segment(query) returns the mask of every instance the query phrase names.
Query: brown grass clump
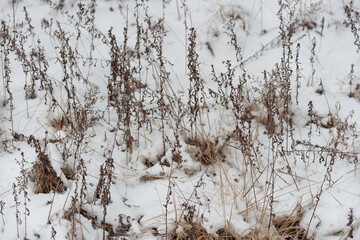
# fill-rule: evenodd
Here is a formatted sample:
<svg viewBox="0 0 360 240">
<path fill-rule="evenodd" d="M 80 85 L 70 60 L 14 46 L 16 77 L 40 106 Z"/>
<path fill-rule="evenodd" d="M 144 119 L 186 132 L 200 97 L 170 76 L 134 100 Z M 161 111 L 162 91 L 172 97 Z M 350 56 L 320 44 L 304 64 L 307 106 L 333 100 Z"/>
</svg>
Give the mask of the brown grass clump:
<svg viewBox="0 0 360 240">
<path fill-rule="evenodd" d="M 215 233 L 217 233 L 219 237 L 217 238 L 220 240 L 232 240 L 245 239 L 240 237 L 235 232 L 233 229 L 229 228 L 221 228 Z"/>
<path fill-rule="evenodd" d="M 66 178 L 66 179 L 71 180 L 75 180 L 75 174 L 73 170 L 69 165 L 65 165 L 65 166 L 61 168 L 61 169 L 63 173 Z"/>
<path fill-rule="evenodd" d="M 206 166 L 214 164 L 217 160 L 221 151 L 220 152 L 217 148 L 217 144 L 216 144 L 212 141 L 208 139 L 201 140 L 195 139 L 187 139 L 186 142 L 189 145 L 194 147 L 194 151 L 196 152 L 195 156 L 198 161 L 200 161 L 201 164 Z"/>
<path fill-rule="evenodd" d="M 176 240 L 189 240 L 187 239 L 194 240 L 202 239 L 205 240 L 237 240 L 246 239 L 239 236 L 231 229 L 229 228 L 221 228 L 216 232 L 217 236 L 209 233 L 206 230 L 200 223 L 196 223 L 188 224 L 190 223 L 185 223 L 181 226 L 183 227 L 183 231 L 179 233 L 175 233 L 172 237 L 171 239 Z"/>
<path fill-rule="evenodd" d="M 55 129 L 59 131 L 60 130 L 61 130 L 70 126 L 70 122 L 69 122 L 68 118 L 63 115 L 59 116 L 61 117 L 51 119 L 50 122 L 51 126 Z"/>
<path fill-rule="evenodd" d="M 35 187 L 35 194 L 42 193 L 49 193 L 50 191 L 54 191 L 58 193 L 63 193 L 65 190 L 65 186 L 64 186 L 62 181 L 57 175 L 51 164 L 50 160 L 49 160 L 48 156 L 41 152 L 39 153 L 38 154 L 38 159 L 37 161 L 33 166 L 31 174 L 31 179 L 34 183 Z"/>
<path fill-rule="evenodd" d="M 173 154 L 172 159 L 172 161 L 177 163 L 180 164 L 182 163 L 182 157 L 180 153 L 175 151 Z"/>
<path fill-rule="evenodd" d="M 171 238 L 171 239 L 176 240 L 197 240 L 201 239 L 208 240 L 215 240 L 219 239 L 215 236 L 207 232 L 206 230 L 201 224 L 197 223 L 194 223 L 190 224 L 185 224 L 181 227 L 183 227 L 183 231 L 179 233 L 175 233 Z"/>
<path fill-rule="evenodd" d="M 272 222 L 278 233 L 278 234 L 286 239 L 292 240 L 293 239 L 298 239 L 305 240 L 307 239 L 305 233 L 306 232 L 304 228 L 300 227 L 300 221 L 302 220 L 303 212 L 301 211 L 296 211 L 298 212 L 294 212 L 290 215 L 281 215 L 274 218 Z"/>
<path fill-rule="evenodd" d="M 42 193 L 48 193 L 53 190 L 58 193 L 63 193 L 66 189 L 61 179 L 57 175 L 55 171 L 52 166 L 51 162 L 48 156 L 45 152 L 45 149 L 47 149 L 47 141 L 45 141 L 45 146 L 42 148 L 39 140 L 32 135 L 28 139 L 28 144 L 29 144 L 35 147 L 37 155 L 37 160 L 33 166 L 30 177 L 32 182 L 34 182 L 35 194 Z"/>
</svg>

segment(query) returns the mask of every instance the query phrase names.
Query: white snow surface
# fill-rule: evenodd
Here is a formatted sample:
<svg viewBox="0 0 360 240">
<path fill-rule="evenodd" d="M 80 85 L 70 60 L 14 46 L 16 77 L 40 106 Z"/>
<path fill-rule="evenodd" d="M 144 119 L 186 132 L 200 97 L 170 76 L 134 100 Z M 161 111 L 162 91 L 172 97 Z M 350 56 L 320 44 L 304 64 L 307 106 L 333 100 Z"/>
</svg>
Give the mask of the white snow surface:
<svg viewBox="0 0 360 240">
<path fill-rule="evenodd" d="M 103 239 L 102 221 L 104 212 L 101 201 L 94 196 L 100 177 L 100 168 L 111 157 L 114 161 L 113 177 L 110 189 L 111 201 L 107 206 L 106 223 L 111 224 L 115 232 L 111 239 L 166 239 L 165 234 L 171 232 L 179 221 L 178 232 L 184 227 L 184 215 L 189 214 L 189 206 L 194 208 L 194 222 L 200 223 L 208 232 L 216 236 L 219 229 L 229 227 L 240 236 L 245 236 L 257 228 L 274 236 L 277 230 L 273 225 L 268 228 L 270 219 L 300 211 L 302 215 L 299 225 L 306 232 L 309 239 L 349 239 L 351 234 L 354 239 L 360 239 L 360 177 L 358 171 L 357 157 L 360 151 L 358 120 L 360 116 L 360 76 L 360 57 L 351 28 L 343 22 L 347 20 L 344 8 L 350 1 L 330 0 L 309 0 L 289 1 L 294 7 L 295 30 L 292 39 L 291 111 L 293 115 L 293 139 L 299 143 L 292 150 L 290 137 L 282 144 L 288 152 L 279 155 L 280 147 L 271 147 L 273 139 L 265 133 L 266 109 L 261 97 L 261 90 L 264 85 L 264 71 L 270 73 L 280 64 L 283 53 L 279 15 L 279 2 L 275 0 L 234 1 L 230 0 L 172 0 L 166 1 L 96 0 L 95 27 L 108 39 L 108 32 L 111 27 L 121 48 L 124 38 L 124 27 L 128 27 L 129 49 L 134 49 L 137 34 L 135 14 L 137 10 L 144 27 L 145 8 L 154 22 L 163 17 L 166 34 L 163 45 L 163 56 L 166 60 L 165 69 L 169 72 L 165 92 L 170 95 L 183 93 L 183 102 L 187 105 L 189 81 L 186 57 L 189 42 L 187 38 L 191 27 L 195 28 L 200 77 L 204 82 L 206 94 L 209 88 L 216 91 L 218 87 L 211 77 L 212 65 L 217 75 L 227 70 L 224 61 L 230 60 L 234 69 L 241 72 L 231 40 L 225 27 L 230 16 L 234 16 L 235 31 L 246 71 L 248 93 L 254 101 L 252 127 L 253 147 L 259 154 L 250 160 L 242 153 L 239 141 L 227 138 L 235 129 L 235 119 L 231 109 L 226 109 L 208 96 L 207 109 L 202 111 L 197 130 L 199 138 L 225 144 L 215 164 L 202 166 L 196 153 L 200 148 L 189 144 L 190 124 L 186 117 L 180 123 L 186 128 L 178 131 L 182 164 L 174 163 L 172 148 L 174 140 L 175 120 L 167 120 L 163 132 L 168 138 L 164 155 L 159 114 L 151 117 L 153 131 L 143 128 L 139 131 L 133 119 L 131 130 L 134 140 L 132 153 L 127 152 L 122 138 L 123 128 L 117 125 L 118 117 L 114 107 L 108 107 L 109 47 L 99 39 L 94 39 L 94 51 L 90 51 L 92 42 L 90 31 L 81 28 L 81 36 L 77 41 L 76 15 L 80 1 L 86 6 L 91 2 L 71 0 L 58 10 L 41 0 L 19 1 L 1 0 L 0 5 L 1 19 L 9 25 L 12 35 L 14 28 L 28 36 L 23 45 L 28 58 L 40 39 L 49 65 L 47 73 L 54 86 L 54 95 L 60 107 L 67 108 L 64 74 L 59 58 L 60 54 L 59 41 L 46 32 L 58 30 L 57 22 L 70 38 L 70 46 L 76 48 L 84 59 L 96 58 L 96 66 L 83 65 L 83 59 L 76 59 L 82 74 L 90 84 L 85 84 L 83 80 L 73 79 L 76 93 L 81 102 L 91 86 L 98 91 L 89 116 L 101 117 L 88 127 L 78 150 L 69 125 L 57 130 L 50 122 L 63 114 L 59 106 L 52 110 L 44 90 L 40 90 L 40 81 L 36 82 L 36 99 L 26 99 L 24 85 L 30 83 L 31 75 L 24 73 L 24 68 L 14 52 L 10 52 L 11 80 L 9 87 L 13 96 L 13 112 L 9 104 L 1 104 L 0 197 L 1 208 L 0 225 L 0 239 Z M 23 192 L 18 193 L 15 202 L 13 188 L 20 190 L 18 182 L 21 172 L 22 152 L 26 161 L 24 169 L 30 171 L 37 160 L 36 148 L 26 140 L 32 135 L 40 141 L 41 147 L 48 156 L 54 169 L 67 189 L 62 193 L 35 193 L 34 183 L 29 177 L 26 206 Z M 152 91 L 159 90 L 159 80 L 156 74 L 158 63 L 150 64 L 143 59 L 141 81 Z M 81 186 L 86 187 L 84 197 L 73 221 L 66 219 L 72 198 L 78 198 Z M 314 111 L 325 126 L 331 117 L 336 124 L 326 128 L 309 124 L 308 101 L 312 101 Z M 5 88 L 4 59 L 6 46 L 1 45 L 2 86 L 1 99 L 4 103 L 10 97 Z M 86 167 L 85 185 L 77 168 L 76 150 L 80 153 Z M 65 164 L 75 169 L 76 180 L 67 179 L 61 169 Z M 337 146 L 334 140 L 338 135 L 337 126 L 346 124 L 345 136 Z M 31 21 L 33 34 L 29 33 L 24 11 L 25 6 Z M 299 58 L 300 68 L 296 73 L 295 57 L 298 43 L 300 44 Z M 297 73 L 301 78 L 297 105 L 295 98 Z M 43 18 L 53 22 L 51 29 L 42 27 Z M 360 3 L 354 0 L 353 9 L 360 11 Z M 64 159 L 62 154 L 65 148 L 71 153 Z M 350 86 L 350 72 L 352 63 L 354 71 Z M 156 100 L 147 105 L 157 109 Z M 157 59 L 157 53 L 152 49 L 153 61 Z M 157 179 L 144 180 L 144 176 L 152 176 Z M 13 133 L 21 134 L 20 138 L 15 138 Z M 314 145 L 299 144 L 310 141 Z M 331 156 L 334 152 L 335 156 L 331 166 Z M 349 97 L 350 90 L 354 92 L 354 97 Z M 70 231 L 75 222 L 75 233 Z"/>
</svg>

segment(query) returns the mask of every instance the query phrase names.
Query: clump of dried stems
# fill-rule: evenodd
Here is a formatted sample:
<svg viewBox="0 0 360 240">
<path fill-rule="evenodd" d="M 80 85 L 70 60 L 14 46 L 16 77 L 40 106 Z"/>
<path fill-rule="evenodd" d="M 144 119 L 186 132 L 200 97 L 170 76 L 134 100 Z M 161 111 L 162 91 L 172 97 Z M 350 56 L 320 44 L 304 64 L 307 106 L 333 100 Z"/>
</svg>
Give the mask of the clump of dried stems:
<svg viewBox="0 0 360 240">
<path fill-rule="evenodd" d="M 68 237 L 72 239 L 83 237 L 81 231 L 81 217 L 90 218 L 93 224 L 101 227 L 103 240 L 116 237 L 113 225 L 105 221 L 112 201 L 111 190 L 115 180 L 117 161 L 115 152 L 126 152 L 126 165 L 133 161 L 142 140 L 147 141 L 146 134 L 152 134 L 155 125 L 161 135 L 162 149 L 157 158 L 162 168 L 171 167 L 168 175 L 144 175 L 141 179 L 145 182 L 167 179 L 168 185 L 165 208 L 166 239 L 268 239 L 278 237 L 282 239 L 311 239 L 310 228 L 326 184 L 331 182 L 331 175 L 335 161 L 346 159 L 357 164 L 356 154 L 341 150 L 351 148 L 350 140 L 356 138 L 356 123 L 351 121 L 353 113 L 343 120 L 330 110 L 326 119 L 318 115 L 312 101 L 308 103 L 308 120 L 304 127 L 308 130 L 308 139 L 295 139 L 294 134 L 295 129 L 293 107 L 299 103 L 301 85 L 313 86 L 317 80 L 316 69 L 317 38 L 312 38 L 310 53 L 311 73 L 306 83 L 302 83 L 300 55 L 301 47 L 299 40 L 303 31 L 318 27 L 322 37 L 324 28 L 324 17 L 319 25 L 298 17 L 298 1 L 279 0 L 279 41 L 282 51 L 281 58 L 271 71 L 264 71 L 262 76 L 256 79 L 247 72 L 245 62 L 258 57 L 258 53 L 245 61 L 236 30 L 238 17 L 233 13 L 227 20 L 224 31 L 235 54 L 235 61 L 224 60 L 225 71 L 218 73 L 212 65 L 210 77 L 217 89 L 209 89 L 201 74 L 201 67 L 199 59 L 197 29 L 188 26 L 187 19 L 188 10 L 185 0 L 181 0 L 184 11 L 186 67 L 188 89 L 176 93 L 172 87 L 171 65 L 164 51 L 164 41 L 167 33 L 165 21 L 165 8 L 170 1 L 163 1 L 163 16 L 155 20 L 148 13 L 146 2 L 137 0 L 134 15 L 136 36 L 130 40 L 128 22 L 123 29 L 122 36 L 116 36 L 112 27 L 105 34 L 97 29 L 95 22 L 97 2 L 92 0 L 85 3 L 79 2 L 74 16 L 64 10 L 66 1 L 45 0 L 49 7 L 64 15 L 75 28 L 71 31 L 62 23 L 44 18 L 41 24 L 42 30 L 55 45 L 56 60 L 47 58 L 47 50 L 35 33 L 35 28 L 26 7 L 23 11 L 25 21 L 20 25 L 2 20 L 0 28 L 2 75 L 4 89 L 2 105 L 6 110 L 12 144 L 25 141 L 35 149 L 37 158 L 29 172 L 25 167 L 25 154 L 21 153 L 22 159 L 19 163 L 21 171 L 13 190 L 18 238 L 20 225 L 24 220 L 26 240 L 29 211 L 28 180 L 34 182 L 34 194 L 55 192 L 62 195 L 68 189 L 53 167 L 48 144 L 53 144 L 62 156 L 62 171 L 67 180 L 74 183 L 70 197 L 70 207 L 64 212 L 64 218 L 72 222 Z M 196 203 L 197 193 L 209 171 L 222 171 L 223 164 L 229 164 L 224 153 L 231 147 L 240 153 L 244 168 L 244 190 L 242 195 L 248 205 L 259 211 L 258 224 L 245 236 L 234 231 L 231 225 L 227 223 L 214 234 L 210 234 L 203 225 L 204 217 L 198 213 L 201 205 Z M 317 161 L 326 167 L 326 173 L 314 198 L 311 218 L 306 228 L 300 227 L 304 212 L 300 205 L 289 215 L 277 215 L 274 206 L 276 199 L 276 183 L 279 179 L 279 165 L 284 166 L 294 184 L 298 188 L 292 169 L 296 162 L 289 162 L 291 158 L 300 159 L 307 164 Z M 54 132 L 66 132 L 67 137 L 54 140 L 49 138 L 46 130 L 44 140 L 34 135 L 25 136 L 14 131 L 14 98 L 12 84 L 12 61 L 20 63 L 24 76 L 24 96 L 27 106 L 27 117 L 29 117 L 29 102 L 43 98 L 46 109 L 57 114 L 48 121 Z M 202 174 L 189 197 L 182 201 L 180 217 L 170 229 L 169 209 L 176 185 L 172 175 L 175 171 L 182 170 L 184 145 L 191 151 L 193 160 L 200 163 Z M 98 182 L 94 190 L 93 202 L 89 203 L 88 165 L 92 160 L 86 153 L 94 150 L 90 146 L 91 138 L 98 134 L 94 129 L 100 125 L 106 125 L 105 141 L 112 139 L 111 149 L 106 149 L 102 155 L 104 161 L 99 170 Z M 205 117 L 211 110 L 210 102 L 231 114 L 231 130 L 214 137 L 207 132 Z M 344 6 L 346 18 L 344 25 L 350 28 L 355 40 L 354 45 L 360 50 L 359 30 L 360 15 L 351 2 Z M 86 204 L 99 204 L 103 210 L 100 223 L 82 208 Z M 91 79 L 92 71 L 100 66 L 109 73 L 102 78 L 107 80 L 105 85 L 97 84 Z M 312 136 L 328 130 L 332 139 L 325 145 L 314 144 Z M 102 43 L 108 50 L 108 59 L 97 59 L 95 48 Z M 263 190 L 265 197 L 260 197 L 255 189 L 263 173 L 267 174 Z M 79 44 L 84 34 L 90 41 L 87 55 L 81 53 Z M 61 69 L 61 78 L 57 81 L 48 73 L 51 65 Z M 349 238 L 354 232 L 354 216 L 351 209 L 348 216 Z M 354 97 L 354 69 L 352 64 L 350 74 L 350 97 Z M 130 231 L 132 224 L 123 224 L 122 233 Z M 4 222 L 4 202 L 0 200 L 0 213 Z M 99 101 L 103 96 L 106 102 L 106 109 L 99 107 Z M 155 86 L 147 83 L 148 72 L 155 82 Z M 261 129 L 268 141 L 260 142 Z M 321 80 L 319 94 L 326 94 Z M 55 239 L 56 231 L 52 226 L 51 238 Z M 245 30 L 245 20 L 241 18 L 242 29 Z M 167 151 L 171 151 L 172 159 L 167 159 Z M 22 220 L 20 208 L 24 207 Z M 260 85 L 255 87 L 251 82 L 256 82 Z M 207 47 L 214 53 L 209 42 Z M 86 89 L 86 93 L 81 93 L 80 89 Z M 31 41 L 32 48 L 26 48 Z"/>
</svg>

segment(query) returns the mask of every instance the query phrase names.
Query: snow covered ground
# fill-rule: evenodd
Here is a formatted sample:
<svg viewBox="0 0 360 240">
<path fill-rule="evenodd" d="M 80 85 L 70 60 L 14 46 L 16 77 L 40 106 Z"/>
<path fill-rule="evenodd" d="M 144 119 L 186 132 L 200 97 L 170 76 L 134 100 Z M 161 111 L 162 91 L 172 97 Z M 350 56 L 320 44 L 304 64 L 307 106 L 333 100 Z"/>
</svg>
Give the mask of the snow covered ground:
<svg viewBox="0 0 360 240">
<path fill-rule="evenodd" d="M 360 5 L 358 1 L 322 0 L 255 0 L 251 1 L 211 0 L 99 0 L 95 1 L 3 0 L 0 4 L 1 87 L 0 138 L 0 239 L 327 239 L 360 239 L 360 177 L 358 173 L 360 98 Z"/>
</svg>

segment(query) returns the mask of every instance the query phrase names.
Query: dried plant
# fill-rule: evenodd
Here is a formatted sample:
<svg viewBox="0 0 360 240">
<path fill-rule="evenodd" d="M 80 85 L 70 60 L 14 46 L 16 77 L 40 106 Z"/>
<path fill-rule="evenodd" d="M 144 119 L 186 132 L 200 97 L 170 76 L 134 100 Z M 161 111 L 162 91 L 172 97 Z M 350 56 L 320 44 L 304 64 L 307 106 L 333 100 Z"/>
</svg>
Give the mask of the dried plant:
<svg viewBox="0 0 360 240">
<path fill-rule="evenodd" d="M 6 203 L 4 201 L 0 200 L 0 214 L 2 217 L 3 226 L 5 226 L 4 214 L 3 210 L 4 212 L 4 208 Z"/>
<path fill-rule="evenodd" d="M 30 202 L 30 198 L 28 196 L 28 192 L 27 190 L 28 186 L 28 182 L 30 174 L 30 173 L 25 167 L 26 162 L 24 152 L 21 153 L 22 158 L 21 162 L 17 160 L 17 162 L 20 166 L 20 176 L 16 178 L 17 180 L 17 186 L 19 189 L 17 193 L 18 194 L 22 194 L 23 196 L 24 216 L 24 239 L 27 239 L 27 218 L 30 214 L 30 210 L 28 208 L 28 202 Z"/>
<path fill-rule="evenodd" d="M 110 157 L 108 158 L 107 158 L 105 162 L 100 168 L 100 176 L 98 184 L 95 192 L 95 196 L 96 198 L 100 198 L 100 202 L 103 207 L 103 217 L 102 221 L 103 233 L 103 240 L 105 240 L 105 234 L 107 230 L 106 224 L 107 206 L 112 202 L 111 197 L 110 187 L 111 187 L 114 169 L 114 160 Z"/>
<path fill-rule="evenodd" d="M 354 9 L 353 2 L 354 1 L 350 1 L 348 5 L 347 3 L 344 7 L 344 10 L 346 14 L 347 20 L 344 21 L 345 26 L 350 26 L 352 32 L 354 36 L 354 44 L 357 48 L 357 52 L 359 52 L 360 50 L 360 37 L 358 32 L 359 28 L 358 23 L 359 25 L 360 19 L 360 13 Z"/>
<path fill-rule="evenodd" d="M 355 94 L 352 88 L 356 76 L 354 74 L 354 64 L 351 64 L 351 69 L 349 75 L 348 74 L 349 82 L 350 90 L 348 96 L 351 97 L 355 97 Z"/>
<path fill-rule="evenodd" d="M 10 51 L 13 47 L 13 42 L 10 36 L 10 30 L 9 26 L 4 22 L 6 21 L 1 21 L 1 25 L 2 41 L 1 45 L 2 49 L 3 57 L 2 62 L 3 60 L 3 68 L 2 75 L 6 92 L 4 92 L 4 96 L 5 96 L 4 100 L 3 105 L 4 106 L 9 103 L 9 107 L 10 113 L 9 119 L 11 123 L 11 130 L 13 134 L 14 132 L 13 119 L 13 111 L 14 107 L 13 102 L 13 97 L 12 93 L 10 89 L 11 78 L 10 59 L 9 57 Z"/>
<path fill-rule="evenodd" d="M 349 238 L 354 238 L 353 234 L 354 230 L 353 222 L 354 222 L 355 217 L 353 213 L 353 209 L 351 207 L 348 215 L 348 221 L 347 226 L 351 228 L 350 229 L 348 235 Z"/>
<path fill-rule="evenodd" d="M 204 239 L 209 240 L 228 239 L 225 237 L 218 237 L 214 235 L 209 233 L 200 223 L 196 223 L 194 224 L 182 224 L 183 231 L 179 233 L 176 233 L 171 236 L 171 239 L 176 240 L 187 240 L 185 239 L 191 240 Z"/>
<path fill-rule="evenodd" d="M 54 191 L 60 193 L 64 193 L 65 187 L 61 179 L 57 175 L 57 174 L 53 168 L 50 159 L 41 146 L 40 141 L 32 135 L 28 138 L 28 143 L 34 145 L 37 155 L 37 160 L 32 168 L 31 175 L 31 179 L 35 185 L 35 189 L 34 191 L 36 194 L 41 193 L 49 193 L 50 191 Z"/>
<path fill-rule="evenodd" d="M 312 69 L 311 74 L 311 80 L 309 80 L 307 85 L 309 86 L 313 86 L 314 82 L 314 76 L 316 71 L 314 66 L 315 58 L 316 39 L 315 36 L 312 40 L 311 54 L 310 58 L 311 68 Z"/>
<path fill-rule="evenodd" d="M 154 74 L 155 79 L 158 79 L 158 88 L 156 92 L 157 102 L 156 102 L 159 109 L 160 121 L 160 126 L 159 130 L 162 134 L 163 152 L 161 155 L 164 155 L 166 151 L 165 123 L 165 118 L 168 112 L 168 108 L 166 102 L 166 96 L 165 89 L 168 82 L 170 73 L 166 69 L 166 60 L 163 54 L 163 44 L 166 33 L 164 26 L 164 18 L 160 19 L 154 24 L 151 23 L 151 19 L 147 16 L 147 21 L 150 28 L 153 41 L 151 45 L 155 52 L 156 52 L 158 69 L 157 75 Z"/>
<path fill-rule="evenodd" d="M 295 65 L 296 63 L 296 95 L 295 97 L 297 106 L 299 103 L 299 90 L 301 86 L 300 79 L 301 79 L 300 66 L 299 56 L 300 52 L 301 44 L 299 43 L 297 43 L 296 50 Z"/>
<path fill-rule="evenodd" d="M 38 37 L 36 27 L 27 8 L 23 8 L 23 22 L 16 20 L 14 11 L 12 21 L 1 20 L 0 37 L 4 105 L 12 138 L 1 143 L 5 146 L 9 142 L 21 144 L 25 140 L 35 149 L 37 158 L 30 172 L 25 167 L 27 163 L 24 152 L 19 162 L 20 174 L 13 186 L 17 234 L 20 238 L 20 225 L 24 222 L 26 239 L 29 209 L 28 180 L 34 181 L 34 193 L 47 193 L 54 191 L 53 205 L 56 193 L 63 193 L 66 188 L 52 165 L 49 145 L 62 156 L 61 172 L 73 186 L 69 194 L 70 207 L 63 214 L 72 225 L 67 237 L 71 239 L 85 238 L 82 233 L 82 218 L 88 219 L 95 228 L 102 229 L 102 239 L 118 238 L 131 230 L 133 218 L 120 213 L 118 228 L 109 219 L 109 207 L 113 200 L 112 192 L 117 161 L 122 161 L 122 151 L 126 152 L 126 161 L 118 163 L 123 167 L 139 173 L 130 160 L 136 159 L 144 146 L 153 145 L 153 125 L 161 132 L 162 149 L 156 159 L 145 158 L 146 171 L 160 163 L 161 173 L 141 173 L 140 183 L 167 182 L 167 191 L 163 198 L 165 233 L 154 232 L 159 236 L 175 239 L 311 239 L 310 228 L 327 185 L 333 184 L 332 170 L 336 161 L 346 160 L 350 163 L 358 163 L 356 148 L 358 133 L 353 111 L 344 119 L 337 109 L 323 116 L 312 100 L 308 102 L 308 118 L 299 135 L 308 130 L 306 139 L 295 139 L 294 132 L 299 123 L 292 110 L 296 102 L 300 110 L 302 78 L 307 80 L 307 86 L 313 86 L 316 79 L 318 38 L 310 38 L 310 73 L 305 76 L 300 62 L 303 50 L 300 41 L 306 34 L 299 36 L 302 31 L 316 32 L 324 39 L 325 18 L 311 18 L 324 3 L 312 4 L 308 13 L 299 11 L 300 1 L 279 0 L 279 34 L 244 60 L 243 35 L 237 35 L 237 23 L 246 34 L 249 29 L 245 17 L 233 9 L 227 13 L 220 11 L 226 21 L 224 31 L 234 52 L 234 61 L 224 60 L 222 72 L 215 72 L 216 67 L 209 62 L 200 65 L 199 30 L 192 26 L 191 14 L 185 0 L 181 0 L 182 17 L 178 8 L 178 16 L 184 27 L 185 75 L 188 79 L 188 89 L 176 92 L 173 86 L 172 64 L 168 61 L 165 42 L 167 33 L 166 9 L 171 0 L 162 0 L 162 17 L 156 19 L 149 15 L 149 1 L 135 0 L 134 26 L 127 16 L 121 36 L 117 38 L 115 26 L 105 33 L 96 27 L 97 0 L 76 2 L 73 16 L 66 8 L 65 1 L 44 0 L 50 9 L 64 18 L 66 23 L 50 18 L 41 19 L 41 30 L 54 46 L 55 57 L 50 57 L 47 39 Z M 245 181 L 238 183 L 225 173 L 235 199 L 241 194 L 249 212 L 253 210 L 258 220 L 243 237 L 233 229 L 231 223 L 225 219 L 224 225 L 213 234 L 208 232 L 204 226 L 203 206 L 198 191 L 206 183 L 205 178 L 217 185 L 218 171 L 230 168 Z M 315 164 L 325 167 L 326 173 L 321 182 L 319 191 L 313 196 L 311 220 L 302 228 L 304 211 L 298 206 L 291 214 L 279 215 L 276 211 L 278 180 L 290 185 L 278 172 L 287 173 L 294 181 L 293 185 L 299 190 L 292 168 L 300 158 L 306 165 Z M 13 62 L 19 64 L 24 78 L 22 96 L 26 102 L 28 122 L 32 121 L 30 103 L 37 102 L 49 112 L 48 122 L 43 127 L 49 127 L 54 137 L 41 139 L 38 131 L 29 136 L 18 132 L 15 110 L 15 91 Z M 261 77 L 248 72 L 246 63 L 255 62 L 263 55 L 274 48 L 280 48 L 281 57 L 272 70 L 266 70 Z M 360 15 L 352 1 L 344 6 L 346 18 L 344 25 L 350 27 L 358 52 L 360 48 L 359 30 Z M 181 206 L 175 206 L 174 200 L 178 185 L 176 174 L 185 173 L 190 180 L 201 175 L 189 196 L 181 198 Z M 93 154 L 100 154 L 105 160 L 99 168 L 99 178 L 92 202 L 88 202 L 88 191 L 92 186 L 88 174 Z M 357 97 L 360 86 L 355 75 L 357 64 L 352 64 L 349 75 L 349 97 Z M 356 228 L 354 212 L 351 208 L 348 217 L 348 238 L 354 237 Z M 102 206 L 103 212 L 102 219 L 85 210 L 85 204 Z M 330 137 L 325 144 L 314 143 L 315 136 L 326 133 Z M 206 39 L 204 45 L 213 56 L 215 48 L 211 39 Z M 221 123 L 209 121 L 216 111 L 221 112 Z M 103 47 L 108 48 L 108 55 L 100 59 L 96 57 Z M 327 96 L 321 78 L 317 94 Z M 170 217 L 172 203 L 175 208 L 176 219 L 172 226 Z M 106 144 L 95 141 L 99 128 Z M 0 212 L 5 226 L 4 202 L 0 200 Z M 216 87 L 208 90 L 207 73 Z M 189 159 L 197 161 L 195 169 L 188 169 Z M 56 229 L 51 225 L 51 239 L 55 239 Z M 235 151 L 236 159 L 227 159 L 232 153 L 228 148 Z M 209 63 L 211 74 L 201 69 Z M 50 75 L 49 69 L 61 69 L 58 73 Z M 221 181 L 220 192 L 229 191 Z M 104 81 L 94 81 L 95 72 Z M 244 219 L 251 219 L 251 213 L 246 212 Z M 231 194 L 226 192 L 223 205 Z M 83 48 L 84 38 L 89 42 Z M 103 99 L 108 102 L 105 110 Z M 65 131 L 65 137 L 57 137 Z"/>
<path fill-rule="evenodd" d="M 49 239 L 54 240 L 55 240 L 55 237 L 57 233 L 54 227 L 52 225 L 51 230 L 52 228 L 51 234 L 51 238 Z"/>
<path fill-rule="evenodd" d="M 16 223 L 17 235 L 18 239 L 20 236 L 19 229 L 19 225 L 21 225 L 22 224 L 21 215 L 19 208 L 21 204 L 18 199 L 18 194 L 19 194 L 17 190 L 17 186 L 14 182 L 12 186 L 13 192 L 13 196 L 15 204 L 15 211 Z"/>
<path fill-rule="evenodd" d="M 109 105 L 115 107 L 118 117 L 117 128 L 123 131 L 123 140 L 126 146 L 127 152 L 131 153 L 133 149 L 133 143 L 134 139 L 131 134 L 131 125 L 135 103 L 134 96 L 134 76 L 133 78 L 134 69 L 130 66 L 131 57 L 128 52 L 128 43 L 127 28 L 124 28 L 124 40 L 122 50 L 118 45 L 115 37 L 112 33 L 111 28 L 109 31 L 109 35 L 111 48 L 110 52 L 111 56 L 111 61 L 110 65 L 111 69 L 111 76 L 108 82 L 108 95 Z"/>
<path fill-rule="evenodd" d="M 189 43 L 188 50 L 187 61 L 188 65 L 187 66 L 189 71 L 188 73 L 190 85 L 188 91 L 188 98 L 189 96 L 188 105 L 188 112 L 192 138 L 197 138 L 197 132 L 195 123 L 197 123 L 202 108 L 205 103 L 204 86 L 203 81 L 200 77 L 199 69 L 198 56 L 196 52 L 196 32 L 194 28 L 190 28 L 189 38 L 188 39 Z"/>
</svg>

